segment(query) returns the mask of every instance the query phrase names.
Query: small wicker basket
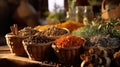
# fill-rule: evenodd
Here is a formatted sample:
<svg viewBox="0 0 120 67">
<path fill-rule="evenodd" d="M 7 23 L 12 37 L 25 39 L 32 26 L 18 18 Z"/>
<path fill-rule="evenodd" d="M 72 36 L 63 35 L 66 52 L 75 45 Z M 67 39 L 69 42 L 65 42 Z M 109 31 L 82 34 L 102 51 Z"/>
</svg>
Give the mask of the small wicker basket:
<svg viewBox="0 0 120 67">
<path fill-rule="evenodd" d="M 23 40 L 23 44 L 26 52 L 27 52 L 29 59 L 34 60 L 40 61 L 43 60 L 48 60 L 50 58 L 51 52 L 51 48 L 52 50 L 51 46 L 52 42 L 44 43 L 31 44 L 25 40 Z"/>
<path fill-rule="evenodd" d="M 13 33 L 9 33 L 5 35 L 6 41 L 7 44 L 10 49 L 10 52 L 16 55 L 21 56 L 27 56 L 27 54 L 24 49 L 22 42 L 23 39 L 26 39 L 23 37 L 21 37 L 17 35 L 11 34 Z"/>
<path fill-rule="evenodd" d="M 54 48 L 55 54 L 56 54 L 58 58 L 60 63 L 67 64 L 74 64 L 79 62 L 80 61 L 80 57 L 79 59 L 81 48 L 80 50 L 81 46 L 74 47 L 70 47 L 66 48 L 68 47 L 64 48 L 60 48 L 53 44 L 52 45 L 53 50 Z"/>
</svg>

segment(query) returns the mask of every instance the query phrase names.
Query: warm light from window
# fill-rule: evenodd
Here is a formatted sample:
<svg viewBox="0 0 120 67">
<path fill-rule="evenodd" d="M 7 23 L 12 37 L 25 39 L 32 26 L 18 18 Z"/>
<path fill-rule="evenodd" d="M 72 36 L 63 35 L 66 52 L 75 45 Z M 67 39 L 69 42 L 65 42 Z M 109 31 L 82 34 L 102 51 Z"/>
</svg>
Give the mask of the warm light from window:
<svg viewBox="0 0 120 67">
<path fill-rule="evenodd" d="M 48 0 L 48 6 L 49 4 L 48 8 L 50 12 L 54 12 L 54 6 L 55 4 L 61 7 L 60 8 L 60 9 L 64 9 L 64 0 Z"/>
</svg>

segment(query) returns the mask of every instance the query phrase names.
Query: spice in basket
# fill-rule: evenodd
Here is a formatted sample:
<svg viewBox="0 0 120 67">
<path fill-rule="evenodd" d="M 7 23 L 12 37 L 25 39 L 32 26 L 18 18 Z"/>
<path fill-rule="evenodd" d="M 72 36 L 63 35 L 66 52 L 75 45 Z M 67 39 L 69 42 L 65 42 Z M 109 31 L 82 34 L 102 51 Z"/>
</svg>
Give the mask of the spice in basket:
<svg viewBox="0 0 120 67">
<path fill-rule="evenodd" d="M 81 38 L 76 36 L 70 35 L 66 35 L 68 36 L 63 36 L 55 40 L 55 45 L 58 47 L 71 47 L 82 46 L 84 42 L 85 41 Z"/>
<path fill-rule="evenodd" d="M 52 52 L 52 50 L 51 45 L 54 40 L 54 39 L 49 38 L 51 37 L 47 37 L 43 35 L 38 35 L 40 36 L 36 35 L 31 37 L 30 37 L 24 40 L 23 39 L 23 43 L 25 50 L 26 51 L 29 58 L 29 59 L 34 60 L 41 60 L 39 61 L 43 60 L 47 60 L 50 59 Z"/>
<path fill-rule="evenodd" d="M 26 39 L 29 44 L 33 44 L 36 43 L 34 44 L 39 43 L 47 43 L 55 40 L 49 37 L 47 37 L 43 35 L 35 35 L 37 36 L 32 36 L 27 39 Z"/>
<path fill-rule="evenodd" d="M 56 26 L 52 26 L 42 31 L 38 34 L 35 35 L 43 35 L 51 37 L 59 36 L 67 34 L 69 34 L 69 30 L 65 28 L 60 28 Z"/>
<path fill-rule="evenodd" d="M 33 35 L 39 32 L 40 31 L 35 30 L 34 28 L 28 27 L 24 27 L 24 28 L 20 30 L 18 35 L 24 37 L 28 37 Z"/>
<path fill-rule="evenodd" d="M 67 64 L 74 64 L 79 63 L 80 59 L 80 57 L 79 57 L 82 52 L 83 48 L 82 50 L 83 43 L 84 45 L 84 40 L 82 38 L 71 35 L 65 35 L 67 36 L 63 36 L 59 38 L 54 41 L 54 44 L 52 44 L 52 48 L 54 49 L 55 53 L 56 54 L 58 58 L 60 63 Z"/>
<path fill-rule="evenodd" d="M 91 37 L 89 37 L 87 41 L 86 39 L 86 44 L 83 46 L 87 47 L 94 46 L 99 46 L 97 45 L 102 46 L 108 48 L 112 48 L 110 49 L 115 48 L 119 48 L 120 47 L 119 42 L 120 44 L 120 40 L 119 37 L 114 37 L 110 35 L 106 35 L 101 34 Z"/>
<path fill-rule="evenodd" d="M 40 30 L 38 31 L 44 30 L 54 25 L 40 25 L 38 26 L 37 26 L 33 29 Z"/>
<path fill-rule="evenodd" d="M 12 32 L 7 34 L 6 33 L 5 39 L 6 37 L 6 42 L 8 46 L 10 49 L 11 53 L 12 53 L 19 56 L 27 56 L 26 52 L 25 51 L 23 46 L 22 41 L 26 38 L 33 35 L 38 32 L 39 31 L 37 31 L 30 27 L 26 27 L 22 29 L 19 31 L 18 32 L 18 27 L 15 23 L 14 25 L 10 27 L 10 28 Z"/>
</svg>

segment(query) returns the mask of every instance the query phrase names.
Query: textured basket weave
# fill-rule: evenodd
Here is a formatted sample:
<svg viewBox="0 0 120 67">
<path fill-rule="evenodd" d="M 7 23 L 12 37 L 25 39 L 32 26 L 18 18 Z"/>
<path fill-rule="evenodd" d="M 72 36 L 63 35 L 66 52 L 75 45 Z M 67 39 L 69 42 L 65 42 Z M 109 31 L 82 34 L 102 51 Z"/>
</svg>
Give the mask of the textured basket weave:
<svg viewBox="0 0 120 67">
<path fill-rule="evenodd" d="M 53 48 L 59 60 L 59 62 L 63 63 L 64 64 L 72 64 L 76 63 L 80 61 L 80 57 L 79 59 L 81 48 L 80 50 L 81 46 L 76 47 L 64 48 L 58 48 L 56 45 L 52 44 L 52 48 Z"/>
<path fill-rule="evenodd" d="M 27 56 L 27 54 L 24 49 L 22 42 L 23 38 L 24 40 L 25 38 L 15 35 L 14 35 L 10 33 L 8 33 L 7 35 L 6 33 L 5 39 L 6 37 L 6 42 L 9 48 L 10 48 L 10 52 L 16 55 L 21 56 Z"/>
<path fill-rule="evenodd" d="M 30 44 L 24 40 L 23 39 L 23 44 L 26 52 L 27 52 L 29 59 L 34 60 L 39 60 L 37 61 L 45 60 L 49 59 L 51 52 L 51 46 L 52 42 L 44 43 Z"/>
</svg>

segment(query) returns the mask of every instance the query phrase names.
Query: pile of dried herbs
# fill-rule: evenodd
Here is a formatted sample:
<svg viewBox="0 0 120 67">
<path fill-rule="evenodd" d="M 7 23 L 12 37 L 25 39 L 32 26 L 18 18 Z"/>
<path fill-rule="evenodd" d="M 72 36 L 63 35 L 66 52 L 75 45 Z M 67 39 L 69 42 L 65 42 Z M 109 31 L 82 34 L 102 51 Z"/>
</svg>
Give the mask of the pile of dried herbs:
<svg viewBox="0 0 120 67">
<path fill-rule="evenodd" d="M 100 23 L 98 22 L 97 21 L 95 25 L 88 25 L 78 29 L 72 32 L 72 35 L 80 36 L 86 38 L 90 37 L 101 34 L 109 34 L 116 37 L 120 37 L 120 29 L 116 29 L 117 26 L 120 26 L 120 19 L 116 18 L 112 18 L 114 19 L 109 19 L 101 22 L 100 20 Z"/>
</svg>

